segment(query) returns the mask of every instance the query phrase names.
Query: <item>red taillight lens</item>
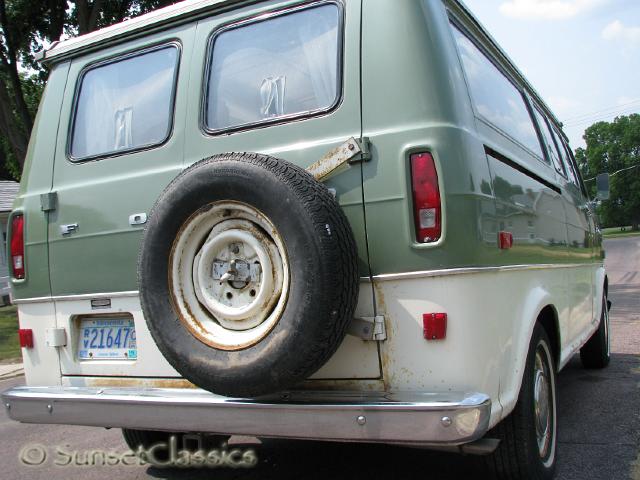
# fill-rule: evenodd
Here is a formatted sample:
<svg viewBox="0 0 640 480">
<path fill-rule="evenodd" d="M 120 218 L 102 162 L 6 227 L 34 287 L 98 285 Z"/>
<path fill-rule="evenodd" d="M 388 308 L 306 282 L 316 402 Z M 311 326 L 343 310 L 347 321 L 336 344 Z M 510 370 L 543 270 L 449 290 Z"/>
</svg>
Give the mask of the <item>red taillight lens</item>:
<svg viewBox="0 0 640 480">
<path fill-rule="evenodd" d="M 14 278 L 19 279 L 25 279 L 24 252 L 24 219 L 23 215 L 16 215 L 12 217 L 11 232 L 11 239 L 10 248 L 12 272 Z"/>
<path fill-rule="evenodd" d="M 416 238 L 419 243 L 430 243 L 435 242 L 441 238 L 441 221 L 442 213 L 441 200 L 438 183 L 438 179 L 434 159 L 430 153 L 418 153 L 411 155 L 412 188 Z"/>
<path fill-rule="evenodd" d="M 32 329 L 18 329 L 19 337 L 20 347 L 25 348 L 33 348 L 34 343 L 33 338 L 33 333 Z"/>
</svg>

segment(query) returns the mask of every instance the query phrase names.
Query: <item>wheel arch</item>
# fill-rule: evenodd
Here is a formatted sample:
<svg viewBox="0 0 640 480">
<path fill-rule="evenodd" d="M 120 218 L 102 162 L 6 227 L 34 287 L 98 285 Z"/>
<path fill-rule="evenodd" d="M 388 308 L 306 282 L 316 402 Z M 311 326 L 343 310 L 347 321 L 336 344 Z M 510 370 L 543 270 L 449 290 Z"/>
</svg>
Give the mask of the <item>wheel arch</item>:
<svg viewBox="0 0 640 480">
<path fill-rule="evenodd" d="M 554 357 L 556 372 L 560 363 L 561 343 L 560 331 L 558 315 L 556 308 L 552 305 L 546 305 L 540 312 L 536 321 L 543 326 L 551 343 L 552 353 Z"/>
<path fill-rule="evenodd" d="M 501 380 L 500 399 L 503 409 L 502 418 L 506 417 L 515 407 L 522 384 L 527 355 L 535 326 L 539 323 L 543 326 L 551 342 L 552 352 L 557 370 L 560 363 L 560 358 L 562 350 L 562 337 L 560 325 L 560 319 L 555 296 L 543 286 L 540 285 L 530 291 L 521 310 L 521 315 L 514 320 L 513 333 L 513 347 L 511 367 L 505 373 L 505 377 Z"/>
</svg>

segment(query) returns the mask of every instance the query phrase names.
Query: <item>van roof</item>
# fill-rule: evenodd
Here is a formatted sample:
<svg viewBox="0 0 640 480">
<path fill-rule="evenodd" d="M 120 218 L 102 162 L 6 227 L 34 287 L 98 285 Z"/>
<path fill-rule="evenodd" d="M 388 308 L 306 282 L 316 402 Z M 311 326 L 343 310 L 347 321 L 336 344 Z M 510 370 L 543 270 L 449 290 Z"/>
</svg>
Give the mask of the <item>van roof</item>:
<svg viewBox="0 0 640 480">
<path fill-rule="evenodd" d="M 50 63 L 79 55 L 88 51 L 98 49 L 104 45 L 144 34 L 151 31 L 157 31 L 210 14 L 212 11 L 225 10 L 257 2 L 259 0 L 185 0 L 177 3 L 83 35 L 59 42 L 55 42 L 47 49 L 41 52 L 38 59 L 45 63 Z"/>
<path fill-rule="evenodd" d="M 54 42 L 50 48 L 41 52 L 38 59 L 45 63 L 51 63 L 74 57 L 92 50 L 97 50 L 107 44 L 115 43 L 146 34 L 150 32 L 157 31 L 209 15 L 215 11 L 224 11 L 260 2 L 262 0 L 185 0 L 174 4 L 99 30 L 60 42 Z M 504 51 L 471 12 L 462 0 L 442 0 L 456 15 L 464 17 L 473 27 L 473 34 L 481 38 L 487 48 L 508 70 L 510 75 L 517 80 L 546 112 L 557 125 L 562 126 L 552 112 Z"/>
</svg>

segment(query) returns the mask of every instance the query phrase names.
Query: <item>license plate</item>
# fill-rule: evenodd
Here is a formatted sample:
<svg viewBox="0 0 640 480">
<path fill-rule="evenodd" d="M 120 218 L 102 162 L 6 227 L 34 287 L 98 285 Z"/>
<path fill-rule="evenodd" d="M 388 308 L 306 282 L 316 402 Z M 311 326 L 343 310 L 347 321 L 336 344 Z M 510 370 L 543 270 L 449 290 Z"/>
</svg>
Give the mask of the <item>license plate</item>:
<svg viewBox="0 0 640 480">
<path fill-rule="evenodd" d="M 127 318 L 95 318 L 93 319 L 82 319 L 80 322 L 79 341 L 78 350 L 80 359 L 85 360 L 108 359 L 136 359 L 137 355 L 136 336 L 133 319 Z"/>
</svg>

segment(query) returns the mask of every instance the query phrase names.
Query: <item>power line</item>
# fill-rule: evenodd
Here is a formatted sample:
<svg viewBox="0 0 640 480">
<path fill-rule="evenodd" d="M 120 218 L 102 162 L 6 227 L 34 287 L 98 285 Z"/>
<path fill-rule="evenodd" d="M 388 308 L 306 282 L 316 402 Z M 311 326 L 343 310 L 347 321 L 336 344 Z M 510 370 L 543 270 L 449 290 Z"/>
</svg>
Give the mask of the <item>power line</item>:
<svg viewBox="0 0 640 480">
<path fill-rule="evenodd" d="M 635 168 L 640 167 L 640 164 L 638 164 L 618 170 L 608 176 L 611 178 L 615 176 L 619 173 Z M 597 178 L 597 176 L 584 180 L 584 182 L 585 182 L 593 180 Z"/>
<path fill-rule="evenodd" d="M 628 107 L 622 110 L 618 111 L 613 111 L 609 114 L 596 116 L 584 119 L 584 120 L 563 123 L 563 127 L 573 127 L 582 125 L 590 123 L 595 123 L 599 121 L 604 121 L 610 119 L 613 115 L 613 117 L 617 117 L 623 115 L 628 115 L 640 112 L 640 105 L 632 107 Z"/>
<path fill-rule="evenodd" d="M 638 105 L 628 106 L 617 110 L 613 110 L 609 112 L 582 118 L 583 119 L 564 122 L 564 125 L 577 125 L 585 123 L 603 118 L 608 118 L 629 112 L 634 112 L 640 110 L 640 104 Z"/>
<path fill-rule="evenodd" d="M 587 113 L 582 114 L 567 118 L 565 121 L 567 123 L 575 122 L 587 117 L 590 117 L 602 114 L 610 110 L 617 110 L 633 104 L 640 103 L 640 98 L 625 103 L 614 105 L 598 110 Z"/>
</svg>

